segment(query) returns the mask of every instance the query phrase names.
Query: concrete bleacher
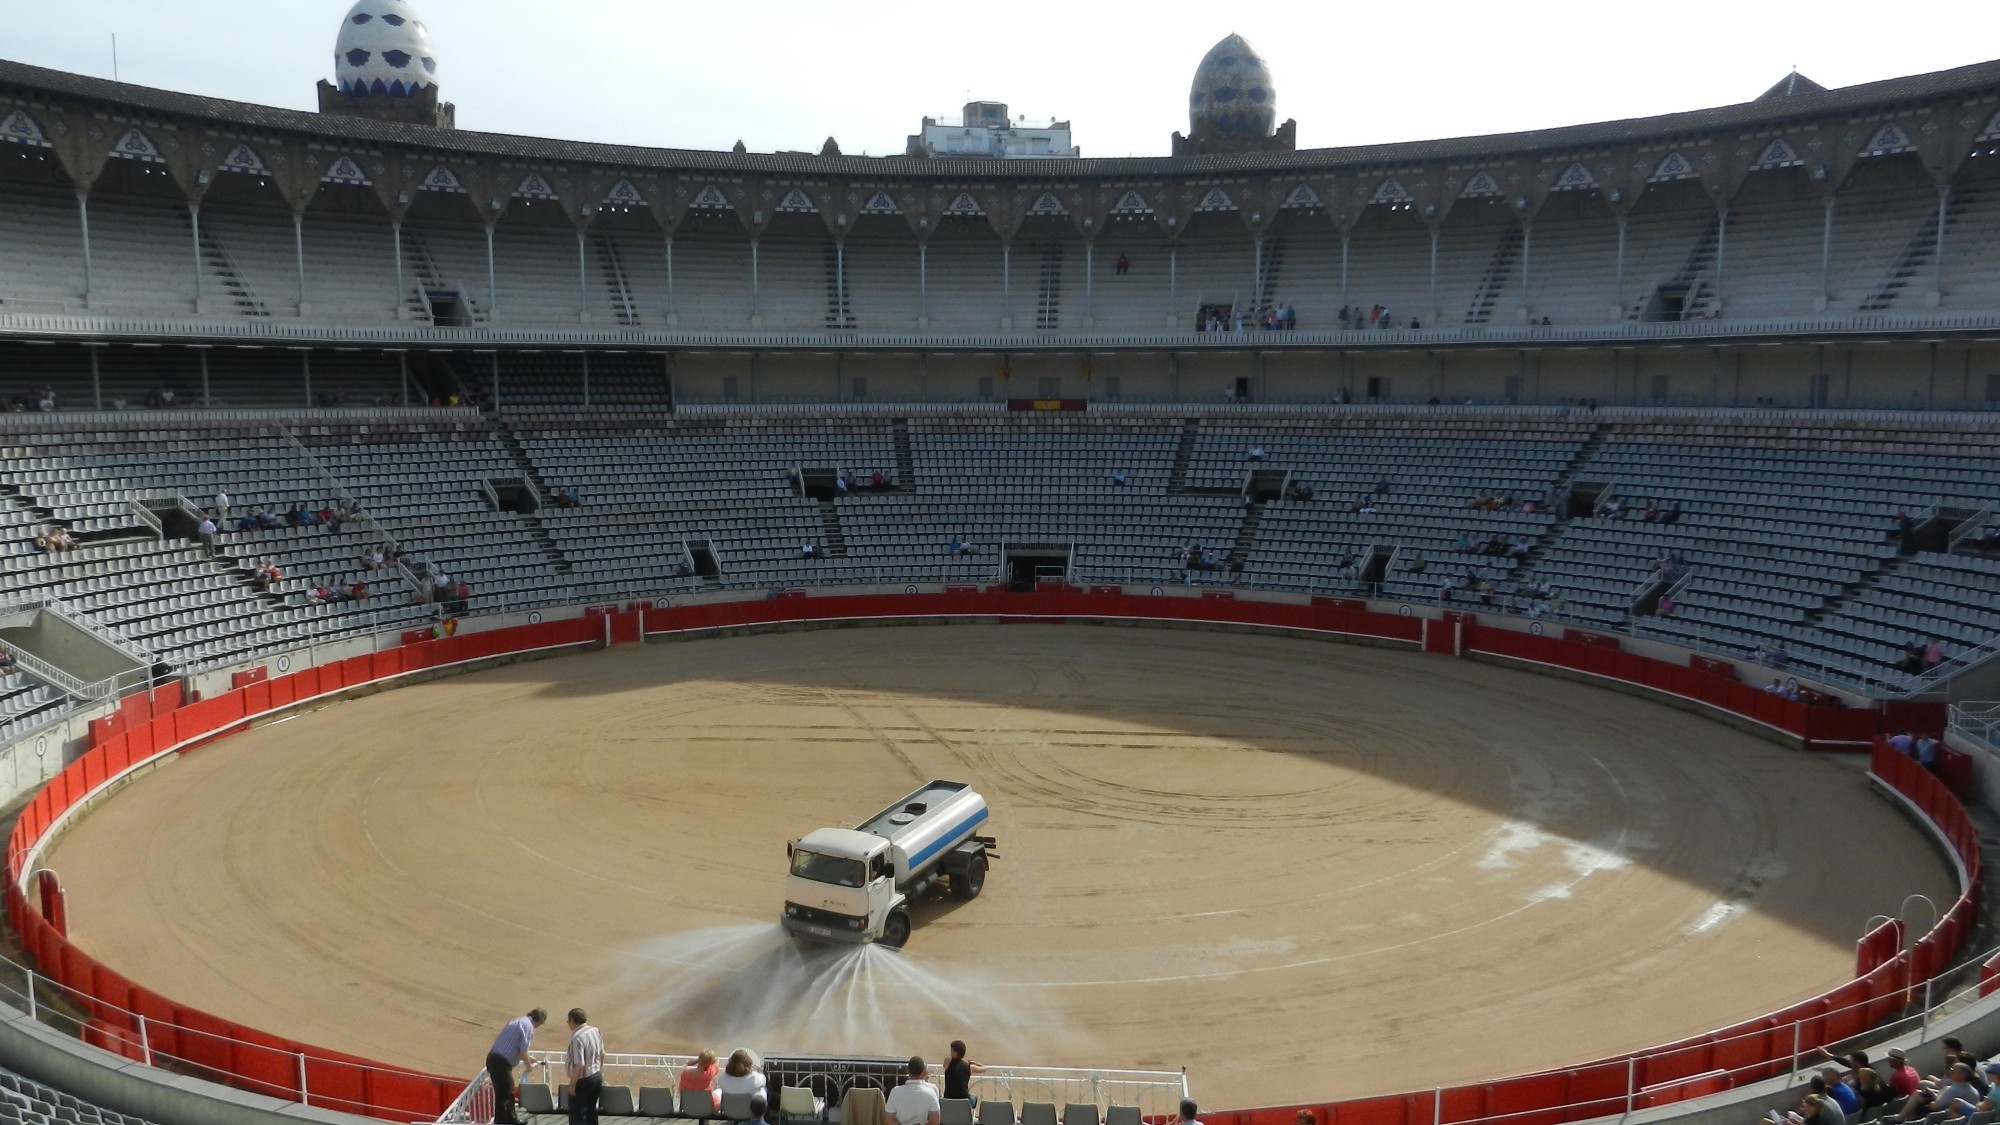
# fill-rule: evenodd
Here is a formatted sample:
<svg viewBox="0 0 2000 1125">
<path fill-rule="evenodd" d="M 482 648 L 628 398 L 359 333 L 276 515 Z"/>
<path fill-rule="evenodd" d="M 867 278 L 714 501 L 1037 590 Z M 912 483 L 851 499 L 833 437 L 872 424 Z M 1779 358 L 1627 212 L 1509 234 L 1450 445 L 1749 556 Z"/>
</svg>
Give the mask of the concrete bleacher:
<svg viewBox="0 0 2000 1125">
<path fill-rule="evenodd" d="M 201 665 L 428 616 L 412 598 L 435 572 L 472 584 L 475 612 L 522 610 L 573 601 L 831 584 L 1006 580 L 1013 549 L 1067 552 L 1074 580 L 1147 584 L 1190 580 L 1524 612 L 1735 654 L 1781 645 L 1804 667 L 1852 680 L 1890 677 L 1911 638 L 1938 635 L 1955 656 L 1990 644 L 2000 625 L 1990 607 L 1998 563 L 1972 554 L 1906 556 L 1892 533 L 1897 512 L 1989 511 L 2000 488 L 1994 436 L 1972 423 L 1828 420 L 1797 424 L 1522 411 L 1503 415 L 1409 410 L 1047 414 L 936 410 L 672 415 L 642 402 L 585 409 L 569 381 L 579 356 L 510 356 L 520 393 L 552 400 L 503 423 L 466 410 L 301 412 L 224 422 L 168 411 L 76 422 L 61 414 L 13 416 L 0 433 L 0 560 L 9 590 L 57 600 L 171 663 Z M 219 486 L 230 489 L 237 513 L 356 498 L 374 524 L 239 531 L 227 520 L 214 558 L 185 535 L 152 530 L 133 503 L 207 505 Z M 1655 583 L 1664 557 L 1688 569 L 1668 614 L 1633 604 Z M 318 606 L 305 592 L 337 580 L 370 584 L 368 602 Z M 654 357 L 595 358 L 644 396 Z M 55 525 L 85 537 L 78 549 L 50 557 L 33 550 L 34 534 Z M 363 573 L 359 559 L 393 540 L 413 573 Z M 1313 490 L 1310 498 L 1245 494 L 1253 471 Z M 533 489 L 540 511 L 499 511 L 489 486 Z M 268 557 L 288 576 L 270 595 L 256 589 L 250 571 Z M 1237 566 L 1189 574 L 1181 555 L 1195 546 Z M 1524 549 L 1504 556 L 1466 553 L 1467 542 L 1497 539 Z M 827 484 L 839 473 L 851 486 L 818 500 L 793 473 Z M 550 503 L 555 489 L 576 491 L 580 508 Z M 1648 508 L 1675 513 L 1671 521 L 1638 518 Z M 881 471 L 894 488 L 865 487 Z M 1387 570 L 1363 576 L 1372 554 Z"/>
<path fill-rule="evenodd" d="M 144 1118 L 105 1109 L 64 1092 L 6 1070 L 0 1070 L 0 1122 L 15 1123 L 22 1125 L 149 1125 Z"/>
</svg>

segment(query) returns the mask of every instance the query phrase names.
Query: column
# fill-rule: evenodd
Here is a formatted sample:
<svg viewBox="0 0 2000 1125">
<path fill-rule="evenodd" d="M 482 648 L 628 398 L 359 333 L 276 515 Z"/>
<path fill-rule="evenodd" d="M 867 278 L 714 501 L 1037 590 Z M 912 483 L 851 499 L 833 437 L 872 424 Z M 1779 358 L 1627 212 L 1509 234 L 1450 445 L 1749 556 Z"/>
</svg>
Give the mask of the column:
<svg viewBox="0 0 2000 1125">
<path fill-rule="evenodd" d="M 927 271 L 927 239 L 919 238 L 919 307 L 918 311 L 920 320 L 928 320 Z"/>
<path fill-rule="evenodd" d="M 590 385 L 590 365 L 589 352 L 584 350 L 581 354 L 582 368 L 582 392 L 583 406 L 587 409 L 591 406 Z"/>
<path fill-rule="evenodd" d="M 302 316 L 307 306 L 307 294 L 306 271 L 303 243 L 303 212 L 294 211 L 295 254 L 297 267 L 297 287 L 298 291 L 297 304 Z"/>
<path fill-rule="evenodd" d="M 1429 232 L 1430 238 L 1429 261 L 1429 292 L 1427 314 L 1433 321 L 1434 328 L 1437 317 L 1437 272 L 1440 236 L 1439 228 L 1433 223 Z"/>
<path fill-rule="evenodd" d="M 202 396 L 202 403 L 204 408 L 212 407 L 209 360 L 209 349 L 204 346 L 196 349 L 198 354 Z"/>
<path fill-rule="evenodd" d="M 200 230 L 199 203 L 190 203 L 188 207 L 191 225 L 196 309 L 198 313 L 203 293 L 203 269 Z"/>
<path fill-rule="evenodd" d="M 1933 290 L 1938 303 L 1942 302 L 1942 273 L 1949 213 L 1949 204 L 1951 189 L 1950 184 L 1943 184 L 1938 187 L 1938 205 L 1936 217 L 1936 233 L 1933 257 Z"/>
<path fill-rule="evenodd" d="M 1617 299 L 1616 306 L 1622 318 L 1626 306 L 1624 289 L 1627 247 L 1628 223 L 1628 215 L 1621 211 L 1617 216 L 1618 237 L 1616 263 L 1616 291 Z"/>
<path fill-rule="evenodd" d="M 403 255 L 401 234 L 402 228 L 400 219 L 392 219 L 392 239 L 394 243 L 396 297 L 391 309 L 398 312 L 407 307 L 409 296 L 405 283 Z"/>
<path fill-rule="evenodd" d="M 667 313 L 671 324 L 677 317 L 677 308 L 675 296 L 673 260 L 673 235 L 667 234 L 664 240 L 664 255 L 667 302 Z"/>
<path fill-rule="evenodd" d="M 1824 311 L 1831 301 L 1830 280 L 1830 265 L 1836 197 L 1830 193 L 1824 200 L 1822 242 L 1822 258 L 1820 274 L 1820 296 L 1819 307 L 1814 311 Z"/>
<path fill-rule="evenodd" d="M 488 268 L 488 301 L 487 318 L 489 323 L 495 320 L 497 313 L 497 273 L 495 253 L 495 224 L 489 221 L 485 227 L 486 252 Z"/>
<path fill-rule="evenodd" d="M 89 306 L 93 291 L 93 273 L 87 201 L 88 189 L 77 191 L 77 196 L 83 255 L 84 277 L 84 291 L 83 295 L 85 306 Z"/>
<path fill-rule="evenodd" d="M 577 233 L 579 276 L 579 313 L 586 316 L 589 311 L 587 265 L 587 256 L 584 231 L 579 229 Z"/>
<path fill-rule="evenodd" d="M 1726 207 L 1718 210 L 1718 221 L 1716 251 L 1715 286 L 1715 303 L 1718 310 L 1725 304 L 1724 287 L 1726 243 L 1726 236 L 1729 213 Z"/>
<path fill-rule="evenodd" d="M 86 344 L 86 349 L 90 359 L 90 364 L 94 409 L 103 409 L 103 401 L 99 357 L 100 345 Z"/>
<path fill-rule="evenodd" d="M 750 255 L 752 294 L 751 316 L 753 320 L 761 314 L 761 293 L 759 259 L 759 240 L 753 236 L 750 240 Z"/>
</svg>

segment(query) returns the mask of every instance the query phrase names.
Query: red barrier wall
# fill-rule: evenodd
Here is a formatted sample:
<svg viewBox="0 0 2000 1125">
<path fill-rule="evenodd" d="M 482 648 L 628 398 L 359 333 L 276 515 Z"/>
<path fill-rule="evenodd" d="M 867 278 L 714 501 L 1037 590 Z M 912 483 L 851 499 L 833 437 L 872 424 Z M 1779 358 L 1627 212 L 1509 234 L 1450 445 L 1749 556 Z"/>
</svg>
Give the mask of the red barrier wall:
<svg viewBox="0 0 2000 1125">
<path fill-rule="evenodd" d="M 191 702 L 172 689 L 127 699 L 113 717 L 92 725 L 92 747 L 53 778 L 23 809 L 8 839 L 5 900 L 9 917 L 41 971 L 79 994 L 93 1018 L 87 1038 L 131 1056 L 141 1015 L 151 1053 L 245 1089 L 395 1121 L 435 1115 L 450 1104 L 466 1081 L 373 1063 L 245 1028 L 179 1005 L 123 978 L 78 950 L 22 891 L 25 858 L 61 816 L 111 779 L 163 752 L 188 752 L 264 713 L 345 688 L 488 657 L 602 642 L 626 643 L 661 633 L 797 622 L 912 617 L 996 617 L 1020 620 L 1135 619 L 1257 625 L 1424 644 L 1424 618 L 1370 612 L 1363 603 L 1320 597 L 1307 604 L 1126 594 L 1103 587 L 1018 594 L 955 586 L 943 593 L 791 598 L 646 609 L 605 607 L 583 618 L 432 639 L 417 633 L 400 647 L 276 677 L 240 676 L 231 692 Z M 1970 931 L 1980 876 L 1976 830 L 1947 786 L 1904 756 L 1877 744 L 1874 773 L 1932 820 L 1965 864 L 1970 887 L 1934 929 L 1905 953 L 1878 928 L 1857 949 L 1859 977 L 1834 992 L 1738 1026 L 1658 1049 L 1568 1069 L 1443 1090 L 1330 1104 L 1203 1114 L 1210 1125 L 1290 1125 L 1298 1108 L 1313 1108 L 1324 1125 L 1458 1125 L 1501 1117 L 1510 1125 L 1556 1125 L 1621 1110 L 1629 1104 L 1663 1104 L 1770 1076 L 1788 1061 L 1795 1044 L 1806 1049 L 1849 1036 L 1893 1013 L 1946 965 Z M 1884 716 L 1874 711 L 1811 707 L 1726 679 L 1713 664 L 1691 667 L 1623 652 L 1616 638 L 1583 635 L 1562 639 L 1483 627 L 1468 616 L 1431 630 L 1433 645 L 1458 626 L 1462 651 L 1513 657 L 1671 692 L 1796 735 L 1808 746 L 1848 746 L 1879 734 Z"/>
</svg>

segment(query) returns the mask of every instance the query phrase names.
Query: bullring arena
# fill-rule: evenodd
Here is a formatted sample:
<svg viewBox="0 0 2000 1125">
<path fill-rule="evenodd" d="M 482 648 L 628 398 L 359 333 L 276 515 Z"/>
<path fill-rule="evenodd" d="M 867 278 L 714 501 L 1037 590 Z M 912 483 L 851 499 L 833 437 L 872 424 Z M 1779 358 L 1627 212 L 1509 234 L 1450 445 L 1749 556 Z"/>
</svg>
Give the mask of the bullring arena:
<svg viewBox="0 0 2000 1125">
<path fill-rule="evenodd" d="M 909 1055 L 970 1035 L 994 1061 L 1064 1060 L 1131 1069 L 1189 1069 L 1191 1087 L 1219 1106 L 1366 1096 L 1534 1071 L 1730 1024 L 1843 983 L 1869 915 L 1895 913 L 1909 892 L 1948 902 L 1954 889 L 1930 850 L 1848 765 L 1805 759 L 1703 719 L 1594 688 L 1402 653 L 1275 638 L 1028 625 L 820 632 L 652 646 L 510 666 L 341 704 L 235 737 L 146 778 L 70 831 L 47 860 L 64 877 L 72 926 L 104 962 L 223 1018 L 449 1074 L 480 1054 L 482 1029 L 514 1007 L 584 1005 L 616 1051 L 690 1053 L 704 1046 Z M 782 997 L 776 928 L 785 841 L 831 818 L 848 820 L 933 776 L 975 778 L 992 803 L 1002 856 L 979 899 L 920 910 L 904 970 L 870 965 L 872 998 Z"/>
<path fill-rule="evenodd" d="M 2000 62 L 1827 89 L 1796 73 L 1749 101 L 1652 118 L 1362 148 L 1301 150 L 1264 59 L 1236 34 L 1207 49 L 1169 155 L 1103 160 L 992 102 L 923 126 L 901 155 L 653 149 L 463 130 L 439 83 L 439 39 L 406 0 L 357 0 L 310 113 L 0 61 L 0 795 L 8 810 L 0 990 L 0 1120 L 86 1125 L 491 1124 L 503 1099 L 480 1062 L 501 1023 L 536 1005 L 555 1015 L 514 1080 L 540 1123 L 558 1119 L 565 1010 L 581 1005 L 605 1036 L 606 1115 L 658 1118 L 691 1051 L 757 1051 L 773 1088 L 810 1089 L 782 1125 L 853 1125 L 906 1057 L 971 1042 L 983 1125 L 1168 1125 L 1187 1094 L 1207 1125 L 1548 1125 L 1601 1120 L 1730 1125 L 1797 1106 L 1825 1050 L 1901 1051 L 1936 1075 L 1949 1036 L 1985 1057 L 2000 1046 L 2000 958 L 1981 897 L 2000 685 Z M 995 854 L 980 893 L 918 901 L 908 945 L 823 946 L 784 935 L 788 844 L 846 824 L 936 778 L 984 795 Z"/>
</svg>

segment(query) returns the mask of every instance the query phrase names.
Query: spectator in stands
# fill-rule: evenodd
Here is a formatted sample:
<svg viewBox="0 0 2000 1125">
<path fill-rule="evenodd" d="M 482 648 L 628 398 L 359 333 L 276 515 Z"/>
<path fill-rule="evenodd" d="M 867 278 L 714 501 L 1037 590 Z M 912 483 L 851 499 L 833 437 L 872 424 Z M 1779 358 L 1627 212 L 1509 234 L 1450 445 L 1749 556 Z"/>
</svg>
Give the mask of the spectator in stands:
<svg viewBox="0 0 2000 1125">
<path fill-rule="evenodd" d="M 282 569 L 276 564 L 275 559 L 267 557 L 262 562 L 254 573 L 254 578 L 261 590 L 268 592 L 274 591 L 283 578 Z"/>
<path fill-rule="evenodd" d="M 1814 1092 L 1822 1092 L 1839 1106 L 1843 1119 L 1859 1115 L 1861 1104 L 1857 1091 L 1848 1082 L 1842 1071 L 1835 1067 L 1824 1067 L 1815 1081 Z"/>
<path fill-rule="evenodd" d="M 253 508 L 236 521 L 235 529 L 239 532 L 245 532 L 259 530 L 262 526 L 262 514 L 261 509 Z"/>
<path fill-rule="evenodd" d="M 1934 1076 L 1923 1080 L 1919 1089 L 1906 1100 L 1900 1115 L 1905 1120 L 1934 1111 L 1950 1111 L 1961 1102 L 1975 1106 L 1984 1096 L 1972 1082 L 1975 1067 L 1963 1061 L 1952 1061 L 1943 1078 Z"/>
<path fill-rule="evenodd" d="M 1259 463 L 1265 458 L 1265 450 L 1259 445 L 1252 445 L 1248 451 L 1247 456 L 1247 460 L 1251 463 Z"/>
<path fill-rule="evenodd" d="M 886 1112 L 896 1125 L 940 1125 L 941 1109 L 938 1089 L 926 1080 L 927 1068 L 922 1058 L 914 1056 L 908 1061 L 904 1082 L 888 1095 L 885 1105 Z"/>
<path fill-rule="evenodd" d="M 232 499 L 226 488 L 219 486 L 215 498 L 214 510 L 217 518 L 222 519 L 227 517 L 231 505 Z"/>
<path fill-rule="evenodd" d="M 571 1125 L 597 1125 L 599 1103 L 603 1082 L 601 1073 L 604 1053 L 600 1030 L 588 1023 L 585 1010 L 573 1007 L 568 1014 L 567 1021 L 572 1033 L 565 1055 L 565 1062 L 568 1085 L 568 1120 Z"/>
<path fill-rule="evenodd" d="M 1905 728 L 1885 740 L 1888 745 L 1899 753 L 1909 756 L 1913 754 L 1914 738 L 1909 730 Z"/>
<path fill-rule="evenodd" d="M 1764 690 L 1767 694 L 1782 695 L 1784 692 L 1784 685 L 1781 678 L 1774 677 L 1770 683 Z"/>
<path fill-rule="evenodd" d="M 707 1091 L 711 1093 L 716 1107 L 720 1108 L 720 1093 L 716 1088 L 718 1073 L 717 1057 L 712 1049 L 703 1049 L 688 1066 L 682 1069 L 679 1075 L 678 1088 L 683 1091 Z"/>
<path fill-rule="evenodd" d="M 217 529 L 215 522 L 208 513 L 204 512 L 196 528 L 197 537 L 211 556 L 215 555 L 217 551 L 216 545 Z"/>
<path fill-rule="evenodd" d="M 447 607 L 452 613 L 465 614 L 469 608 L 469 602 L 472 595 L 472 588 L 468 582 L 461 580 L 453 587 L 451 600 L 447 603 Z M 357 592 L 356 596 L 358 600 L 365 600 L 365 589 L 357 586 Z"/>
<path fill-rule="evenodd" d="M 1131 264 L 1128 256 L 1122 253 L 1117 258 L 1115 262 L 1115 273 L 1120 276 L 1127 275 L 1129 272 Z"/>
<path fill-rule="evenodd" d="M 841 474 L 836 477 L 835 487 L 837 492 L 841 494 L 846 494 L 849 490 L 848 480 L 845 474 Z"/>
<path fill-rule="evenodd" d="M 1837 1076 L 1854 1094 L 1857 1108 L 1849 1113 L 1850 1118 L 1872 1117 L 1881 1108 L 1889 1104 L 1892 1098 L 1892 1092 L 1881 1075 L 1871 1064 L 1866 1052 L 1854 1051 L 1838 1059 L 1848 1067 L 1844 1070 L 1829 1067 L 1822 1071 L 1823 1077 L 1829 1074 Z M 1830 1060 L 1836 1057 L 1821 1047 L 1817 1054 Z"/>
<path fill-rule="evenodd" d="M 557 487 L 552 494 L 552 501 L 557 508 L 575 508 L 580 507 L 580 500 L 573 488 Z"/>
<path fill-rule="evenodd" d="M 809 542 L 802 543 L 801 551 L 802 557 L 806 559 L 813 559 L 821 557 L 820 550 L 816 544 Z"/>
<path fill-rule="evenodd" d="M 547 1015 L 543 1009 L 535 1008 L 504 1025 L 490 1048 L 485 1065 L 493 1086 L 495 1101 L 494 1122 L 498 1123 L 526 1123 L 526 1116 L 517 1111 L 517 1093 L 514 1070 L 528 1063 L 528 1053 L 537 1029 L 546 1021 Z"/>
<path fill-rule="evenodd" d="M 1916 1093 L 1921 1087 L 1921 1075 L 1908 1061 L 1906 1052 L 1901 1048 L 1890 1048 L 1887 1053 L 1891 1064 L 1891 1071 L 1887 1078 L 1887 1083 L 1893 1095 L 1897 1097 L 1906 1098 Z"/>
<path fill-rule="evenodd" d="M 17 664 L 15 656 L 10 650 L 0 649 L 0 676 L 12 675 L 17 669 Z"/>
<path fill-rule="evenodd" d="M 766 1094 L 766 1077 L 759 1069 L 759 1061 L 753 1053 L 742 1047 L 732 1052 L 722 1074 L 717 1080 L 717 1089 L 720 1094 Z"/>
<path fill-rule="evenodd" d="M 769 1103 L 765 1094 L 753 1094 L 748 1102 L 749 1116 L 743 1125 L 768 1125 L 767 1116 L 769 1109 Z"/>
<path fill-rule="evenodd" d="M 1123 487 L 1129 485 L 1129 480 L 1127 475 L 1121 471 L 1115 471 L 1110 474 L 1110 479 L 1113 485 Z"/>
<path fill-rule="evenodd" d="M 441 603 L 447 600 L 454 587 L 452 580 L 446 573 L 440 570 L 435 572 L 431 575 L 431 584 L 430 597 L 432 601 Z"/>
<path fill-rule="evenodd" d="M 1907 538 L 1912 528 L 1912 521 L 1906 511 L 1898 510 L 1893 518 L 1894 526 L 1892 537 L 1899 539 Z"/>
<path fill-rule="evenodd" d="M 379 546 L 371 550 L 365 551 L 359 560 L 363 568 L 372 572 L 387 568 L 387 560 L 382 550 Z"/>
<path fill-rule="evenodd" d="M 983 1065 L 968 1059 L 966 1044 L 961 1040 L 953 1040 L 949 1045 L 949 1060 L 945 1066 L 942 1093 L 943 1099 L 964 1100 L 976 1106 L 979 1099 L 969 1091 L 970 1077 L 976 1073 L 983 1073 L 986 1069 Z"/>
<path fill-rule="evenodd" d="M 1937 667 L 1945 662 L 1946 656 L 1943 643 L 1941 638 L 1932 637 L 1923 652 L 1922 659 L 1923 670 L 1928 671 Z"/>
<path fill-rule="evenodd" d="M 1179 1104 L 1177 1114 L 1174 1125 L 1200 1125 L 1197 1115 L 1197 1104 L 1192 1098 L 1182 1098 Z"/>
<path fill-rule="evenodd" d="M 1312 498 L 1314 491 L 1311 486 L 1299 481 L 1294 481 L 1288 487 L 1286 494 L 1287 500 L 1300 501 L 1306 501 Z"/>
<path fill-rule="evenodd" d="M 972 543 L 965 541 L 953 541 L 948 548 L 949 552 L 955 557 L 969 558 L 973 556 L 976 551 Z"/>
<path fill-rule="evenodd" d="M 1927 770 L 1936 771 L 1938 754 L 1940 743 L 1934 736 L 1926 735 L 1916 739 L 1910 752 L 1917 762 Z"/>
</svg>

